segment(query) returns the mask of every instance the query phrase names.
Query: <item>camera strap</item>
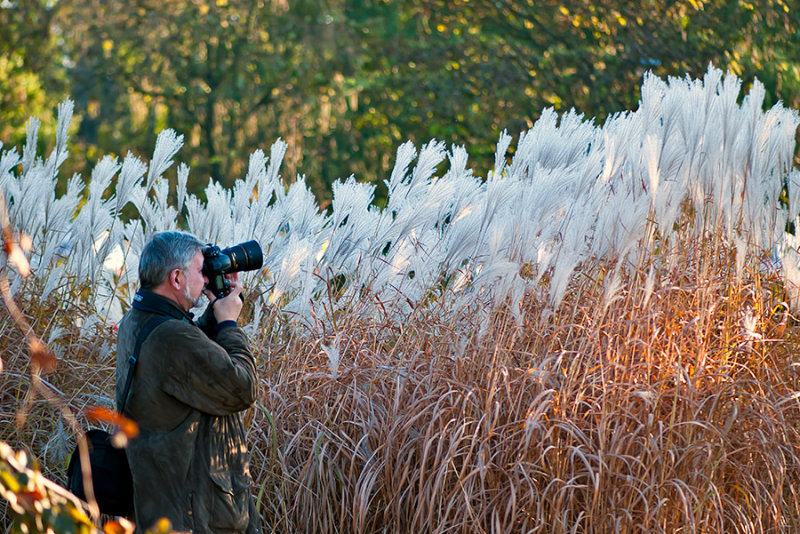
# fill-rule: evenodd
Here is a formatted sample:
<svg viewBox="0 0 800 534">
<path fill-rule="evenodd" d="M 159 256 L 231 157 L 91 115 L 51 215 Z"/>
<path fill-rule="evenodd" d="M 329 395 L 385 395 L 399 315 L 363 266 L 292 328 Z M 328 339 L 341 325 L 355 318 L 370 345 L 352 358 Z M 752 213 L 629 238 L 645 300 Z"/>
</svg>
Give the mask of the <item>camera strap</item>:
<svg viewBox="0 0 800 534">
<path fill-rule="evenodd" d="M 133 353 L 128 359 L 129 367 L 122 398 L 122 405 L 118 407 L 118 413 L 123 414 L 126 407 L 132 384 L 136 365 L 138 358 L 141 346 L 148 335 L 160 324 L 172 318 L 164 315 L 158 315 L 149 319 L 140 330 L 137 337 Z"/>
</svg>

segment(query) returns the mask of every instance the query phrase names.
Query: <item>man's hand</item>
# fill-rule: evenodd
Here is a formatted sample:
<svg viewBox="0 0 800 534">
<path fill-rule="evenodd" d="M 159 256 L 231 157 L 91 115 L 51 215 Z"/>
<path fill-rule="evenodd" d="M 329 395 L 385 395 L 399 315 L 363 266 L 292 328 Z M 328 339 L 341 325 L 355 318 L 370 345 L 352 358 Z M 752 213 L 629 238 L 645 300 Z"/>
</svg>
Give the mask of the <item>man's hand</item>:
<svg viewBox="0 0 800 534">
<path fill-rule="evenodd" d="M 206 289 L 203 290 L 205 294 L 213 304 L 213 309 L 214 315 L 218 323 L 225 321 L 236 321 L 241 311 L 243 304 L 240 294 L 242 293 L 243 288 L 239 283 L 238 272 L 226 274 L 226 278 L 230 281 L 230 289 L 225 296 L 217 299 L 215 295 L 210 291 Z"/>
</svg>

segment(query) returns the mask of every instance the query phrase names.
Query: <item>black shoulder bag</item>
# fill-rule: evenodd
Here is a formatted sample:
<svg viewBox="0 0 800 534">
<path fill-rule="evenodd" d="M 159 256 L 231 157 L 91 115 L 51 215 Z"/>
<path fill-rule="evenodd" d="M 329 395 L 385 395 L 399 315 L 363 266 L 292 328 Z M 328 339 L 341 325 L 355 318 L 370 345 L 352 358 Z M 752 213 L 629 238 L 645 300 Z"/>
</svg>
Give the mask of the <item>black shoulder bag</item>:
<svg viewBox="0 0 800 534">
<path fill-rule="evenodd" d="M 134 506 L 132 478 L 125 450 L 112 446 L 110 433 L 100 429 L 92 429 L 86 432 L 89 449 L 92 482 L 95 496 L 101 513 L 116 516 L 133 516 Z M 150 319 L 139 332 L 133 354 L 129 359 L 129 369 L 122 398 L 122 405 L 118 407 L 118 412 L 123 414 L 127 402 L 141 345 L 145 339 L 154 328 L 171 317 L 157 316 Z M 67 489 L 82 500 L 86 501 L 79 453 L 77 446 L 72 454 L 67 470 Z"/>
</svg>

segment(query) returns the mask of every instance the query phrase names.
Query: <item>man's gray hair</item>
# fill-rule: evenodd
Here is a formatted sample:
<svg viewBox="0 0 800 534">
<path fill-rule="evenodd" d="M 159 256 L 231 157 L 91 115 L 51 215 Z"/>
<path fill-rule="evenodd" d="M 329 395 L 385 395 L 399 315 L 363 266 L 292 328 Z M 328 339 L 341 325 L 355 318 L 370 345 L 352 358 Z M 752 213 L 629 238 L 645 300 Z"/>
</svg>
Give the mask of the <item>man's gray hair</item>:
<svg viewBox="0 0 800 534">
<path fill-rule="evenodd" d="M 154 234 L 144 247 L 140 256 L 138 270 L 141 287 L 145 289 L 151 289 L 161 284 L 174 269 L 186 270 L 196 255 L 205 245 L 194 236 L 184 232 L 168 231 Z"/>
</svg>

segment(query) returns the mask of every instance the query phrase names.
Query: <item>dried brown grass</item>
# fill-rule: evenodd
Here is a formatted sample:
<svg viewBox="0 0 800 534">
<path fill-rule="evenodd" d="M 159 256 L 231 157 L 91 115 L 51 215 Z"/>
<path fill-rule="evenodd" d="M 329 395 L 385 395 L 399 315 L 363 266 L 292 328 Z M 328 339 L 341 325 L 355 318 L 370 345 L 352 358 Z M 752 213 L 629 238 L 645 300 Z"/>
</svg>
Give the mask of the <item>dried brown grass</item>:
<svg viewBox="0 0 800 534">
<path fill-rule="evenodd" d="M 558 310 L 546 310 L 545 300 L 529 294 L 523 302 L 527 324 L 517 325 L 507 310 L 495 310 L 482 338 L 475 310 L 456 310 L 444 315 L 436 306 L 448 307 L 446 299 L 417 310 L 402 324 L 360 318 L 356 310 L 336 317 L 336 329 L 314 337 L 277 315 L 252 340 L 259 353 L 263 392 L 256 408 L 248 412 L 255 492 L 268 532 L 585 532 L 732 532 L 743 533 L 800 531 L 800 375 L 800 328 L 781 303 L 781 282 L 759 269 L 758 259 L 738 278 L 726 249 L 688 242 L 672 268 L 654 262 L 629 270 L 612 304 L 605 301 L 604 284 L 614 265 L 585 265 L 571 283 L 569 294 Z M 0 439 L 37 453 L 49 475 L 62 479 L 64 466 L 56 452 L 70 449 L 56 438 L 69 436 L 55 409 L 40 401 L 25 401 L 29 380 L 21 341 L 0 308 L 4 370 L 0 377 Z M 102 328 L 81 339 L 72 327 L 54 345 L 63 358 L 57 372 L 43 377 L 77 411 L 113 391 L 112 357 L 96 358 L 113 333 Z M 338 336 L 341 360 L 334 374 L 322 349 Z M 645 304 L 644 280 L 650 267 L 659 271 L 654 289 Z M 47 325 L 66 325 L 75 315 L 62 315 Z M 56 309 L 37 303 L 42 318 Z M 756 318 L 753 329 L 745 328 L 747 313 Z M 15 426 L 20 412 L 26 414 L 24 426 Z"/>
<path fill-rule="evenodd" d="M 264 399 L 254 418 L 255 473 L 263 489 L 261 509 L 268 524 L 277 531 L 342 532 L 794 532 L 800 527 L 797 484 L 800 479 L 800 412 L 796 355 L 800 331 L 777 303 L 780 282 L 758 272 L 745 273 L 738 282 L 723 259 L 685 256 L 677 268 L 663 273 L 646 307 L 643 303 L 644 268 L 632 273 L 614 304 L 603 307 L 602 266 L 593 266 L 574 282 L 565 305 L 542 320 L 544 305 L 531 296 L 525 302 L 527 316 L 537 320 L 518 328 L 506 313 L 495 312 L 489 334 L 464 338 L 464 331 L 478 332 L 467 311 L 445 324 L 440 313 L 418 313 L 400 327 L 342 320 L 342 361 L 337 375 L 332 374 L 319 344 L 327 340 L 292 337 L 279 349 L 265 353 Z M 749 308 L 756 317 L 755 331 L 743 329 L 743 315 Z"/>
</svg>

